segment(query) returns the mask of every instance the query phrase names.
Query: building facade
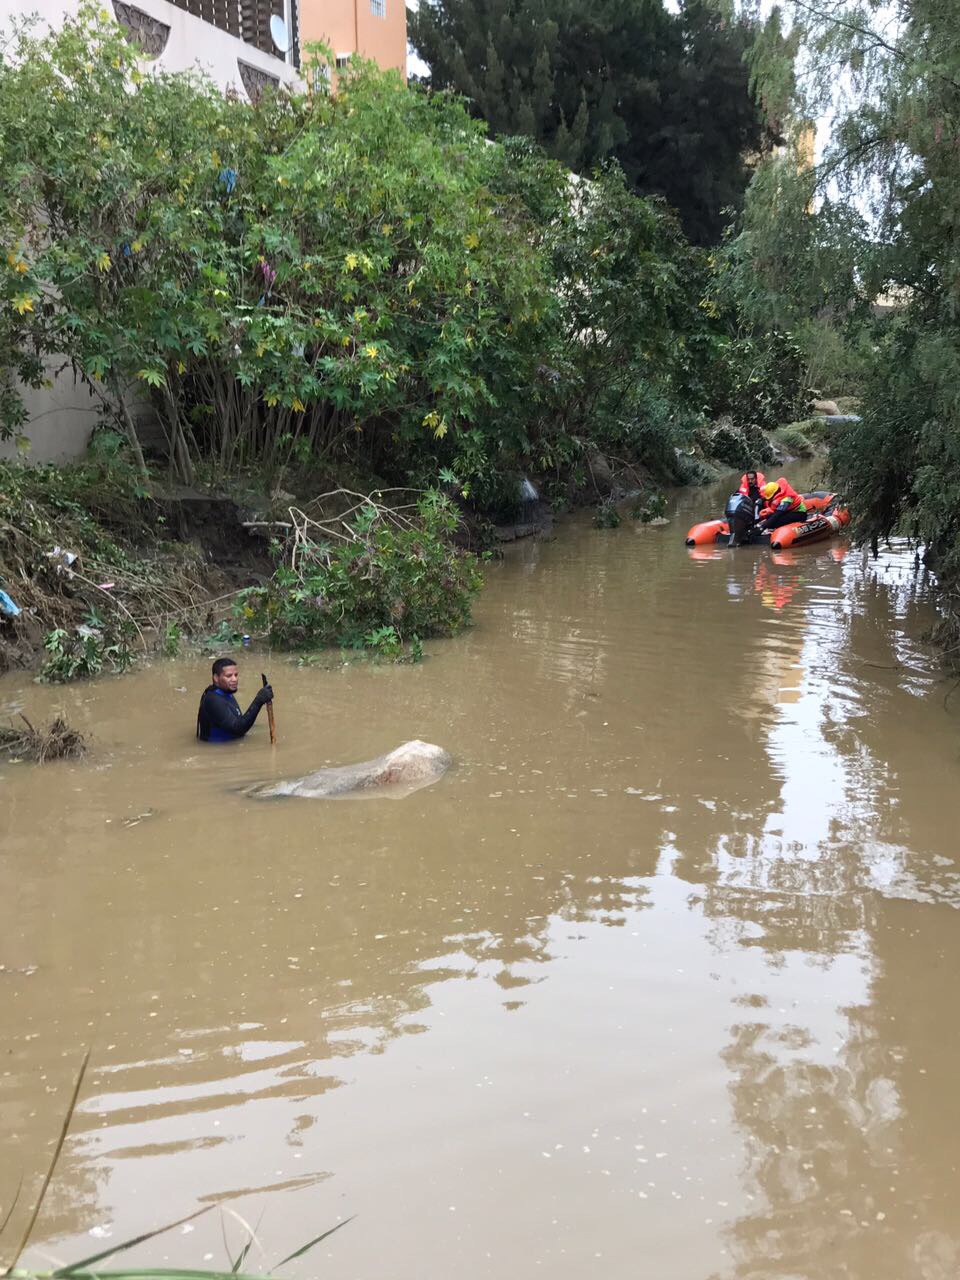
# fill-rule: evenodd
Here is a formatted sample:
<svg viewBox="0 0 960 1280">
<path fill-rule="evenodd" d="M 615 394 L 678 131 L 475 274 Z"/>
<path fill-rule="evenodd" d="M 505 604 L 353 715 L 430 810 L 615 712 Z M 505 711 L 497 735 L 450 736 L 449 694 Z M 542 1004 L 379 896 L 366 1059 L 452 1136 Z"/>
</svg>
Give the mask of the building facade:
<svg viewBox="0 0 960 1280">
<path fill-rule="evenodd" d="M 311 42 L 320 42 L 330 47 L 339 63 L 346 62 L 355 53 L 374 61 L 384 69 L 398 69 L 405 78 L 407 55 L 407 24 L 405 0 L 300 0 L 299 24 L 301 47 Z"/>
</svg>

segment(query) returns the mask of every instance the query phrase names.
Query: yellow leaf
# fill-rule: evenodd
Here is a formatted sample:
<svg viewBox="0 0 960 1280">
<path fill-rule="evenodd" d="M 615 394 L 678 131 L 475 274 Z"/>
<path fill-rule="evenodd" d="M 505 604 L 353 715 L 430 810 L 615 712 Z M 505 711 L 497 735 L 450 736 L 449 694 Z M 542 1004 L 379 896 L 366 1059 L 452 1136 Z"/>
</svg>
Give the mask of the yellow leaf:
<svg viewBox="0 0 960 1280">
<path fill-rule="evenodd" d="M 359 260 L 358 256 L 353 253 L 348 253 L 344 259 L 346 268 L 350 271 L 354 270 L 358 264 Z"/>
<path fill-rule="evenodd" d="M 134 254 L 139 253 L 143 248 L 143 243 L 139 239 L 132 241 L 131 249 Z"/>
<path fill-rule="evenodd" d="M 442 439 L 447 433 L 448 428 L 446 422 L 443 421 L 435 428 L 434 433 L 435 438 Z"/>
<path fill-rule="evenodd" d="M 394 228 L 391 224 L 384 224 L 381 229 L 382 234 L 388 237 L 392 235 Z"/>
<path fill-rule="evenodd" d="M 33 299 L 27 294 L 20 294 L 13 297 L 12 304 L 17 312 L 22 315 L 28 312 L 32 312 L 34 308 L 33 303 Z"/>
<path fill-rule="evenodd" d="M 341 345 L 344 347 L 349 347 L 351 340 L 350 335 L 344 335 L 341 340 Z"/>
<path fill-rule="evenodd" d="M 27 263 L 21 259 L 17 261 L 15 269 L 17 273 L 22 274 L 26 273 L 28 269 Z"/>
<path fill-rule="evenodd" d="M 371 343 L 364 347 L 364 354 L 371 359 L 376 359 L 379 353 L 377 347 Z"/>
<path fill-rule="evenodd" d="M 274 407 L 279 403 L 279 398 L 275 395 L 268 395 L 265 399 L 268 407 Z"/>
<path fill-rule="evenodd" d="M 299 398 L 294 398 L 290 407 L 296 412 L 301 413 L 305 412 L 305 406 Z"/>
<path fill-rule="evenodd" d="M 463 237 L 464 246 L 469 249 L 473 249 L 479 246 L 480 241 L 478 236 L 474 231 Z"/>
<path fill-rule="evenodd" d="M 178 361 L 177 368 L 177 373 L 181 375 L 186 372 L 186 367 L 183 361 Z"/>
<path fill-rule="evenodd" d="M 96 265 L 100 272 L 105 272 L 112 266 L 110 255 L 106 252 L 102 252 L 97 259 Z"/>
</svg>

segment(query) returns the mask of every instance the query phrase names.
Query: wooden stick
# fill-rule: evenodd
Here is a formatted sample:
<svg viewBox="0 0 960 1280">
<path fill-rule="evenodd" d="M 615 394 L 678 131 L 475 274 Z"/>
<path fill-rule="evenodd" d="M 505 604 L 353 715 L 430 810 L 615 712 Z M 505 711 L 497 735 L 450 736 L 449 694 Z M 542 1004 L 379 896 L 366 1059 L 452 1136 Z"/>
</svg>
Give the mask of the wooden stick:
<svg viewBox="0 0 960 1280">
<path fill-rule="evenodd" d="M 274 708 L 272 701 L 267 704 L 267 711 L 271 745 L 276 745 L 276 729 Z M 269 683 L 266 675 L 262 673 L 262 685 L 265 686 Z"/>
</svg>

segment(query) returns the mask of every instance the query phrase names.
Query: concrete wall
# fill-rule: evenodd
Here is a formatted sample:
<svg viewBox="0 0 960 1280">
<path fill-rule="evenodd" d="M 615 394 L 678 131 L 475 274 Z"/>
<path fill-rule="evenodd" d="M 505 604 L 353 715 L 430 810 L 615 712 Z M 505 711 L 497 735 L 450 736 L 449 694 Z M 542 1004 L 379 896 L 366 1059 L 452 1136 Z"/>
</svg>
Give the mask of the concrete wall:
<svg viewBox="0 0 960 1280">
<path fill-rule="evenodd" d="M 52 387 L 37 390 L 25 389 L 21 393 L 28 411 L 29 419 L 26 435 L 30 443 L 30 450 L 23 454 L 13 441 L 0 441 L 0 459 L 18 458 L 36 462 L 59 462 L 68 461 L 82 455 L 98 418 L 99 403 L 68 372 L 57 375 L 54 368 L 49 368 L 49 375 L 53 383 Z"/>
<path fill-rule="evenodd" d="M 112 3 L 108 0 L 104 6 L 126 22 L 133 9 L 153 20 L 152 35 L 154 46 L 163 49 L 155 56 L 142 59 L 142 70 L 182 71 L 196 69 L 203 71 L 223 90 L 231 88 L 241 95 L 258 90 L 258 74 L 286 84 L 298 81 L 293 63 L 265 53 L 164 0 L 136 0 L 135 4 Z M 0 442 L 0 457 L 23 456 L 35 462 L 65 461 L 82 456 L 97 418 L 98 405 L 70 372 L 57 375 L 52 369 L 53 388 L 21 392 L 28 412 L 26 435 L 31 447 L 28 453 L 22 456 L 12 442 Z M 27 15 L 38 14 L 42 24 L 54 28 L 79 8 L 75 0 L 0 0 L 0 42 L 9 36 L 13 22 Z M 277 2 L 277 12 L 283 12 L 284 4 Z"/>
<path fill-rule="evenodd" d="M 383 68 L 399 69 L 406 76 L 407 46 L 406 0 L 300 0 L 300 22 L 301 44 L 318 40 L 330 46 L 335 55 L 359 53 L 364 57 L 375 61 Z"/>
</svg>

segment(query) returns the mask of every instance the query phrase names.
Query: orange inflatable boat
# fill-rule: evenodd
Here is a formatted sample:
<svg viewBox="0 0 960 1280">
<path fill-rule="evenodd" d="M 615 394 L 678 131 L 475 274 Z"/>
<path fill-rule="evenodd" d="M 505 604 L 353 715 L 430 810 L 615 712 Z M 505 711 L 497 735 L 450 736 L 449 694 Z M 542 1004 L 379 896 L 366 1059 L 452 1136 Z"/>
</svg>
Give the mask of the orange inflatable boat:
<svg viewBox="0 0 960 1280">
<path fill-rule="evenodd" d="M 714 545 L 740 546 L 747 545 L 768 545 L 777 551 L 825 540 L 838 535 L 850 520 L 849 512 L 834 493 L 820 491 L 802 494 L 808 513 L 806 521 L 784 525 L 769 531 L 758 529 L 756 521 L 756 510 L 750 499 L 739 493 L 733 494 L 727 503 L 724 518 L 703 522 L 692 527 L 685 538 L 687 547 Z"/>
</svg>

